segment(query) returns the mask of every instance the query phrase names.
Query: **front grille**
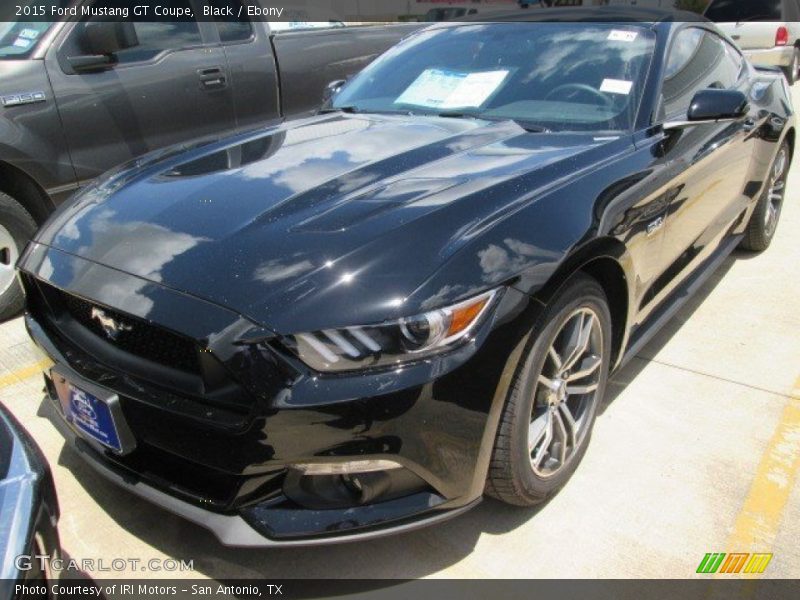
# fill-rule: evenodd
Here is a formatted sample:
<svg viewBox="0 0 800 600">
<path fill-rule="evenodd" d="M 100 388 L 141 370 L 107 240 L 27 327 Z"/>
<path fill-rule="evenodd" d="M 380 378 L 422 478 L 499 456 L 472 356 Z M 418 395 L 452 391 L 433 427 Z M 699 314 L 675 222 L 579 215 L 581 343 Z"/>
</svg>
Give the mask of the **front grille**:
<svg viewBox="0 0 800 600">
<path fill-rule="evenodd" d="M 188 339 L 140 319 L 123 314 L 106 307 L 92 303 L 79 297 L 52 288 L 57 293 L 64 308 L 75 321 L 105 341 L 128 353 L 164 366 L 195 374 L 200 373 L 197 347 L 195 343 Z M 101 310 L 105 318 L 112 319 L 116 323 L 118 331 L 114 339 L 110 338 L 97 316 L 93 317 L 93 309 Z"/>
</svg>

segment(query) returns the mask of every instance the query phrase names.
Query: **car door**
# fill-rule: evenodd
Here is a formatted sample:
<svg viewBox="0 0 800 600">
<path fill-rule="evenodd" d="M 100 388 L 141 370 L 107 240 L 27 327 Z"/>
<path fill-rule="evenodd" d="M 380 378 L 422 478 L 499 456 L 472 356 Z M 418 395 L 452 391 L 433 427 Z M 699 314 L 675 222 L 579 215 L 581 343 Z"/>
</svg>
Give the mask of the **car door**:
<svg viewBox="0 0 800 600">
<path fill-rule="evenodd" d="M 665 137 L 660 147 L 660 161 L 676 173 L 665 223 L 665 234 L 659 261 L 661 272 L 648 296 L 653 306 L 714 253 L 732 226 L 752 200 L 747 194 L 747 177 L 755 144 L 754 130 L 759 116 L 754 112 L 748 120 L 705 124 L 665 132 Z M 668 56 L 662 87 L 661 122 L 685 120 L 694 95 L 705 88 L 738 89 L 749 95 L 748 71 L 740 53 L 720 36 L 704 27 L 687 26 L 676 34 Z"/>
<path fill-rule="evenodd" d="M 85 54 L 82 36 L 86 21 L 80 21 L 68 28 L 46 56 L 46 63 L 78 181 L 82 183 L 92 179 L 115 165 L 152 150 L 191 139 L 232 129 L 235 124 L 233 104 L 224 53 L 214 23 L 203 23 L 191 18 L 149 21 L 133 17 L 139 44 L 116 54 L 117 64 L 105 70 L 78 73 L 70 68 L 68 57 Z M 160 3 L 171 8 L 192 9 L 194 15 L 202 13 L 202 4 L 194 0 L 169 0 Z M 114 0 L 99 0 L 93 5 L 100 8 Z"/>
</svg>

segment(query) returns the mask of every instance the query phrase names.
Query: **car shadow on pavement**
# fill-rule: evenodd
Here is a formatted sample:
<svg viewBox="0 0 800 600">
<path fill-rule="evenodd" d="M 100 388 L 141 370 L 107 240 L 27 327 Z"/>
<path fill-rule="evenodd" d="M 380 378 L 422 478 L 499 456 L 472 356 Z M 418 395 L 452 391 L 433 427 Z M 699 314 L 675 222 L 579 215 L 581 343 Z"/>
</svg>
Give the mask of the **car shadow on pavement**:
<svg viewBox="0 0 800 600">
<path fill-rule="evenodd" d="M 432 575 L 459 562 L 472 552 L 482 534 L 499 535 L 514 530 L 536 516 L 547 504 L 528 509 L 508 506 L 488 498 L 474 509 L 449 521 L 420 530 L 367 541 L 329 546 L 256 549 L 223 547 L 212 534 L 201 527 L 169 513 L 108 482 L 81 459 L 76 451 L 65 444 L 57 462 L 68 469 L 101 509 L 123 529 L 153 551 L 153 556 L 165 555 L 179 561 L 192 561 L 195 574 L 221 580 L 251 578 L 300 579 L 409 579 Z M 674 335 L 701 305 L 739 257 L 736 252 L 714 273 L 698 292 L 635 358 L 613 377 L 600 409 L 601 414 L 638 375 L 647 364 Z M 39 411 L 40 415 L 52 419 L 57 418 L 51 404 L 45 398 Z M 389 584 L 364 582 L 364 590 Z M 169 573 L 149 573 L 136 576 L 169 577 Z M 131 547 L 120 541 L 119 548 Z"/>
</svg>

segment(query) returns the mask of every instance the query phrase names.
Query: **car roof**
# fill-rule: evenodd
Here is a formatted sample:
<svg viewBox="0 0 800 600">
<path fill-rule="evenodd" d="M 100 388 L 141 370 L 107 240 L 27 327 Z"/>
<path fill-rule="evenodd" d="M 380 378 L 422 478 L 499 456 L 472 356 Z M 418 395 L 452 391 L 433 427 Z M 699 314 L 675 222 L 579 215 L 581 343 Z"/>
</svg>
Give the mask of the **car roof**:
<svg viewBox="0 0 800 600">
<path fill-rule="evenodd" d="M 522 9 L 485 13 L 457 19 L 464 22 L 485 21 L 488 17 L 493 22 L 638 22 L 652 24 L 663 22 L 710 22 L 707 18 L 697 13 L 688 11 L 628 6 L 599 6 L 595 7 L 569 7 L 538 9 Z"/>
</svg>

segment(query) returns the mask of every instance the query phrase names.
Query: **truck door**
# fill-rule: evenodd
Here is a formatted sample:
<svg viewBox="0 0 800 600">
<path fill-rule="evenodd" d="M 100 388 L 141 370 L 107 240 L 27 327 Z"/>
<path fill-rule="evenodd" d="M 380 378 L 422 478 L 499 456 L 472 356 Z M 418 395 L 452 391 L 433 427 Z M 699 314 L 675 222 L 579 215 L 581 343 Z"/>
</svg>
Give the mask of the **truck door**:
<svg viewBox="0 0 800 600">
<path fill-rule="evenodd" d="M 220 8 L 230 8 L 233 17 L 221 16 L 215 18 L 215 22 L 227 62 L 233 94 L 237 127 L 241 129 L 245 129 L 276 122 L 281 118 L 278 70 L 266 22 L 249 22 L 241 0 L 215 0 L 213 6 Z"/>
<path fill-rule="evenodd" d="M 47 70 L 62 120 L 69 149 L 79 183 L 91 180 L 108 169 L 131 158 L 165 146 L 232 129 L 235 125 L 233 101 L 225 56 L 213 23 L 199 23 L 194 17 L 177 20 L 146 21 L 144 17 L 131 17 L 139 45 L 114 54 L 115 64 L 109 68 L 77 73 L 68 58 L 87 54 L 86 20 L 74 23 L 51 48 L 46 57 Z M 170 8 L 191 9 L 193 15 L 202 14 L 202 3 L 195 0 L 169 0 L 159 3 Z M 98 0 L 93 6 L 114 5 L 113 0 Z"/>
</svg>

